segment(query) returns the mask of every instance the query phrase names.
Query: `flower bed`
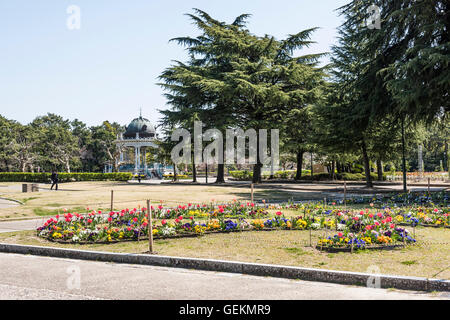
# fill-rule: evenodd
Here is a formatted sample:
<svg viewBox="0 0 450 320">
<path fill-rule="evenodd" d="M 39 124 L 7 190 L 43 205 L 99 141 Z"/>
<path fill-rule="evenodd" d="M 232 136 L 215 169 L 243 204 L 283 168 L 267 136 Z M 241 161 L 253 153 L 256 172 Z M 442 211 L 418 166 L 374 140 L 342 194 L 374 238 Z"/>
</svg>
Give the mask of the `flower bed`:
<svg viewBox="0 0 450 320">
<path fill-rule="evenodd" d="M 323 250 L 346 249 L 341 251 L 364 249 L 373 249 L 394 248 L 402 245 L 416 243 L 415 239 L 411 237 L 409 231 L 405 228 L 399 227 L 392 224 L 388 226 L 375 225 L 367 225 L 363 232 L 355 233 L 348 229 L 335 235 L 323 238 L 318 241 L 317 247 Z"/>
<path fill-rule="evenodd" d="M 408 211 L 397 208 L 380 211 L 369 209 L 359 211 L 351 211 L 335 209 L 326 209 L 320 206 L 303 208 L 303 215 L 287 217 L 280 211 L 269 215 L 269 206 L 259 207 L 252 203 L 243 204 L 235 202 L 230 204 L 218 205 L 181 205 L 174 208 L 166 208 L 161 205 L 152 209 L 153 216 L 152 231 L 154 239 L 200 236 L 206 234 L 246 231 L 293 230 L 328 230 L 338 232 L 333 236 L 322 237 L 316 247 L 329 251 L 338 249 L 344 251 L 371 248 L 388 248 L 417 242 L 409 234 L 408 230 L 399 226 L 415 215 L 425 218 L 432 215 L 442 219 L 448 219 L 448 208 L 414 208 Z M 135 208 L 105 213 L 93 211 L 84 215 L 76 213 L 65 213 L 63 217 L 57 216 L 46 221 L 43 226 L 37 229 L 38 236 L 52 241 L 63 243 L 111 243 L 123 241 L 132 241 L 148 239 L 148 212 L 146 208 Z"/>
</svg>

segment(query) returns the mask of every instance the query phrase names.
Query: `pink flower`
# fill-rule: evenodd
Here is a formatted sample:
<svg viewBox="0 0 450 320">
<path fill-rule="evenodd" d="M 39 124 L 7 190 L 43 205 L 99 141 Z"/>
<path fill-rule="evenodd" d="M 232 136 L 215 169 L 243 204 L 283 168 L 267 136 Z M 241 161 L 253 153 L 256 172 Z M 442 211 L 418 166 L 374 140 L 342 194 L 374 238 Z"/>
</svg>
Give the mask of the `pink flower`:
<svg viewBox="0 0 450 320">
<path fill-rule="evenodd" d="M 277 212 L 276 213 L 277 216 L 281 216 L 282 214 L 283 213 L 279 211 Z"/>
<path fill-rule="evenodd" d="M 108 222 L 112 222 L 112 217 L 109 217 L 108 220 Z"/>
<path fill-rule="evenodd" d="M 167 223 L 167 222 L 164 218 L 161 222 L 162 225 L 166 225 Z"/>
</svg>

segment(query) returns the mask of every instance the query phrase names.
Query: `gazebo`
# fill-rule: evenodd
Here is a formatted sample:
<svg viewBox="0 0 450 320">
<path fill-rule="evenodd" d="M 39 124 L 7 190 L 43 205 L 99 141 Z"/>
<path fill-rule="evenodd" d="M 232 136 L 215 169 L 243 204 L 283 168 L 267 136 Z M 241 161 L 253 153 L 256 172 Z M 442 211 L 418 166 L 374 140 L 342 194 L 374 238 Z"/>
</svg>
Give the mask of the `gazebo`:
<svg viewBox="0 0 450 320">
<path fill-rule="evenodd" d="M 142 114 L 137 118 L 133 119 L 129 125 L 125 127 L 126 131 L 120 134 L 114 142 L 121 151 L 120 156 L 119 164 L 124 162 L 123 152 L 125 148 L 131 147 L 134 148 L 134 167 L 133 174 L 139 174 L 143 173 L 147 175 L 153 171 L 157 171 L 156 167 L 149 170 L 146 158 L 147 147 L 157 148 L 159 147 L 155 144 L 156 136 L 156 132 L 154 127 L 147 118 L 143 118 Z"/>
</svg>

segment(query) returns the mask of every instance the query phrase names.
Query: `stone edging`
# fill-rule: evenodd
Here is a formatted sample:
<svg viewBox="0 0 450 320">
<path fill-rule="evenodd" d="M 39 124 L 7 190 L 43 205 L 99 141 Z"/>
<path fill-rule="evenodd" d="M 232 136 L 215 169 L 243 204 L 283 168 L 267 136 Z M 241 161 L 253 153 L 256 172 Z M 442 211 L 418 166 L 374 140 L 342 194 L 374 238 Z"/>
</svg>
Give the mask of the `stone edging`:
<svg viewBox="0 0 450 320">
<path fill-rule="evenodd" d="M 370 277 L 373 278 L 379 277 L 382 288 L 393 288 L 406 290 L 427 291 L 450 291 L 450 280 L 429 279 L 416 277 L 409 277 L 349 272 L 306 268 L 285 266 L 205 259 L 139 254 L 114 253 L 93 251 L 22 245 L 0 243 L 0 252 L 22 254 L 26 254 L 64 258 L 99 261 L 120 263 L 149 265 L 223 272 L 238 273 L 260 276 L 266 276 L 295 279 L 310 281 L 327 282 L 350 285 L 365 285 Z"/>
</svg>

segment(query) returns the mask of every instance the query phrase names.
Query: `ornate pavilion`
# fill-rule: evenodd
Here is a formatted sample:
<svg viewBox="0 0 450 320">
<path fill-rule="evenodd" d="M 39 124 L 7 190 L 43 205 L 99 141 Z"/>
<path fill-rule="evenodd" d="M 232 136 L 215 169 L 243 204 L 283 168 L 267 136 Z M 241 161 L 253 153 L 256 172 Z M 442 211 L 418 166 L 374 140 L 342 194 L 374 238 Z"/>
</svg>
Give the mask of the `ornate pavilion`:
<svg viewBox="0 0 450 320">
<path fill-rule="evenodd" d="M 162 178 L 161 165 L 157 164 L 153 164 L 150 168 L 146 160 L 146 155 L 149 148 L 158 148 L 154 141 L 157 139 L 155 129 L 148 119 L 143 118 L 141 114 L 138 118 L 133 119 L 129 125 L 125 127 L 126 131 L 118 136 L 114 142 L 120 151 L 119 171 L 131 171 L 135 174 L 144 174 L 151 178 Z M 129 161 L 124 161 L 124 151 L 127 148 L 134 148 L 134 168 L 126 165 Z"/>
</svg>

